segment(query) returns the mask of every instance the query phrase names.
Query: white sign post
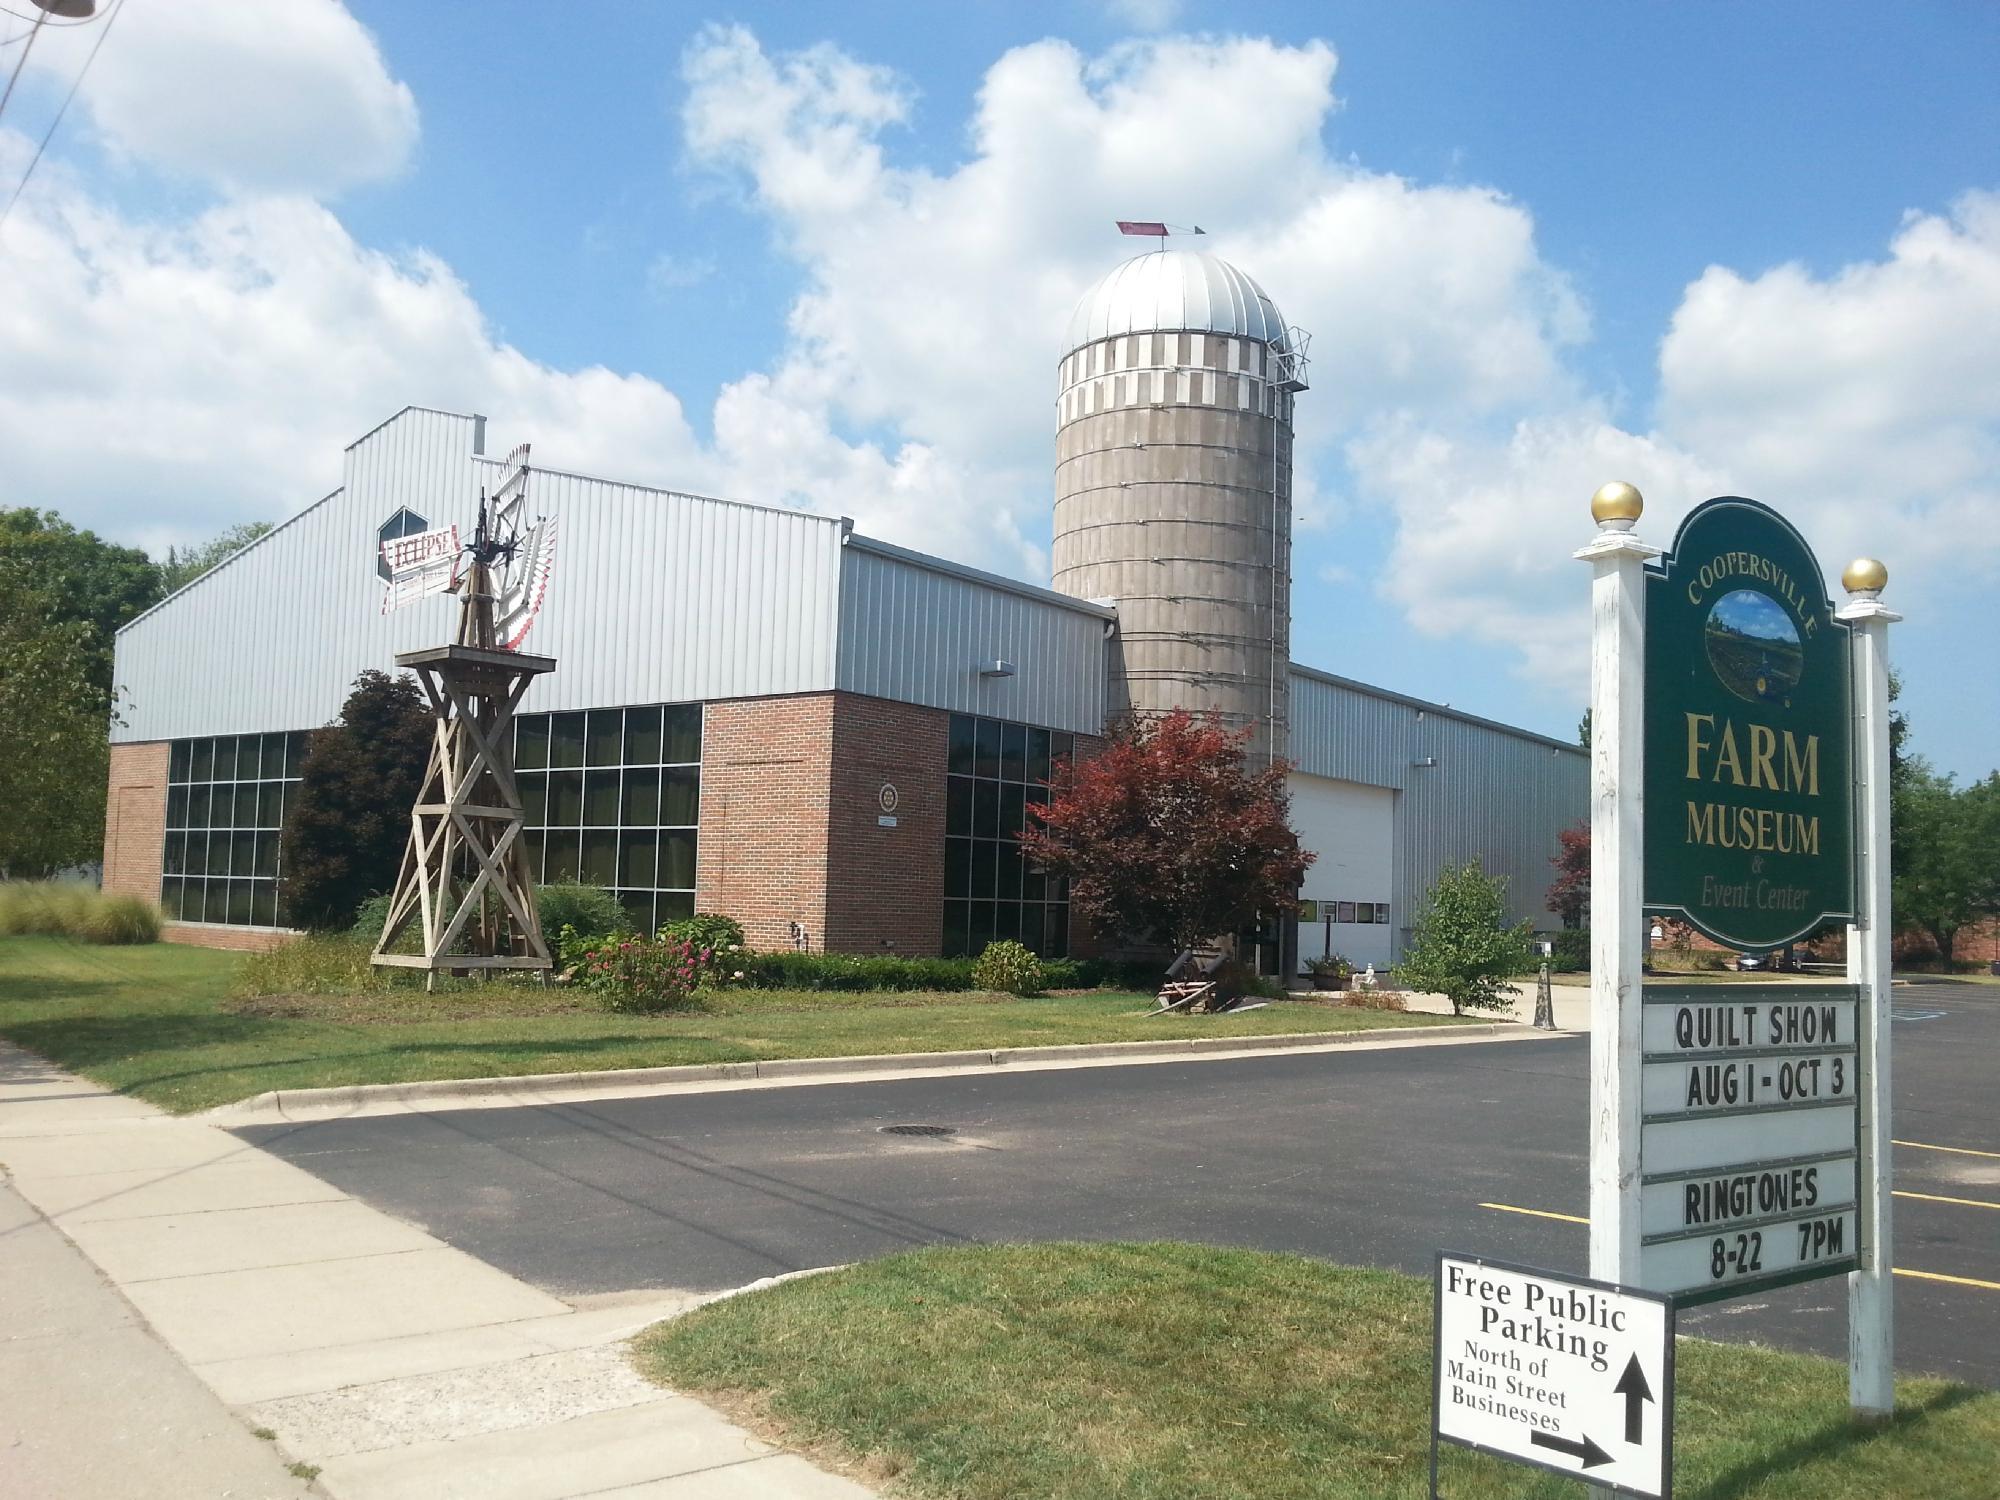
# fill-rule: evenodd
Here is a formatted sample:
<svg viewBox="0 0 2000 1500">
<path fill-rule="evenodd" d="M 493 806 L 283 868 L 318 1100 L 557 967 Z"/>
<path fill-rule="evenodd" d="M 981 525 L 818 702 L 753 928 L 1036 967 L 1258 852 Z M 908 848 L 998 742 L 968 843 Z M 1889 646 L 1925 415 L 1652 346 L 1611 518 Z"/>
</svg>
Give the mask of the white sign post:
<svg viewBox="0 0 2000 1500">
<path fill-rule="evenodd" d="M 1438 1497 L 1438 1441 L 1446 1441 L 1571 1476 L 1585 1478 L 1616 1493 L 1661 1500 L 1671 1494 L 1674 1316 L 1671 1298 L 1445 1252 L 1437 1257 L 1431 1494 Z"/>
<path fill-rule="evenodd" d="M 1866 1084 L 1859 1105 L 1859 1178 L 1863 1257 L 1849 1276 L 1850 1406 L 1856 1415 L 1875 1422 L 1893 1414 L 1893 1305 L 1890 1092 L 1890 962 L 1891 958 L 1889 720 L 1887 628 L 1902 617 L 1879 602 L 1888 574 L 1880 563 L 1857 559 L 1842 574 L 1851 599 L 1836 612 L 1852 631 L 1858 794 L 1856 823 L 1860 922 L 1847 928 L 1848 979 L 1859 987 L 1858 1044 Z"/>
</svg>

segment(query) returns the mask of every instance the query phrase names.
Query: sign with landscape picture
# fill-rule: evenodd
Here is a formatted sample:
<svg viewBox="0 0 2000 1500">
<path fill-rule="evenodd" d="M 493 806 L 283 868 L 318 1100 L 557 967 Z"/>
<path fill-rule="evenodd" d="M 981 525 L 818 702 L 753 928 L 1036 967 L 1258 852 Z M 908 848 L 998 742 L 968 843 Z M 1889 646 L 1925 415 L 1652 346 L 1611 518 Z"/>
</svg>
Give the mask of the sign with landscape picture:
<svg viewBox="0 0 2000 1500">
<path fill-rule="evenodd" d="M 1679 918 L 1718 942 L 1745 949 L 1770 949 L 1806 936 L 1830 920 L 1850 920 L 1854 914 L 1849 628 L 1833 614 L 1818 564 L 1804 540 L 1778 513 L 1752 500 L 1723 496 L 1698 506 L 1681 525 L 1671 551 L 1649 570 L 1646 588 L 1645 818 L 1643 896 L 1646 911 Z"/>
</svg>

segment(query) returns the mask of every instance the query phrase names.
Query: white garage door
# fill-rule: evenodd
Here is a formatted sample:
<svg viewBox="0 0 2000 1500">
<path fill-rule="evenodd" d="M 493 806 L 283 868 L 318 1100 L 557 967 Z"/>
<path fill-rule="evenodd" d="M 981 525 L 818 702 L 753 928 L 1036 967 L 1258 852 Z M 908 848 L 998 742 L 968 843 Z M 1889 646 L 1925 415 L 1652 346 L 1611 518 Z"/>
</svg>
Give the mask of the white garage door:
<svg viewBox="0 0 2000 1500">
<path fill-rule="evenodd" d="M 1394 790 L 1299 773 L 1289 778 L 1292 824 L 1305 847 L 1319 856 L 1304 877 L 1303 892 L 1313 919 L 1299 922 L 1298 949 L 1301 966 L 1329 950 L 1344 955 L 1358 968 L 1371 963 L 1383 968 L 1392 960 L 1394 924 L 1407 915 L 1390 912 L 1394 824 Z"/>
</svg>

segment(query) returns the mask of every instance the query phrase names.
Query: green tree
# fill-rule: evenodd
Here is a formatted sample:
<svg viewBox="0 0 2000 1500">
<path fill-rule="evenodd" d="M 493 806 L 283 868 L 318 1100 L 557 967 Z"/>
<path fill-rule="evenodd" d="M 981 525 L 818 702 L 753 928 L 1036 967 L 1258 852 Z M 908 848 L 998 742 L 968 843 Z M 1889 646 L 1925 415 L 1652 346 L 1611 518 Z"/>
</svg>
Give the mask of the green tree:
<svg viewBox="0 0 2000 1500">
<path fill-rule="evenodd" d="M 99 717 L 109 712 L 113 697 L 113 648 L 117 630 L 162 597 L 159 570 L 142 550 L 112 545 L 88 530 L 80 531 L 53 511 L 0 508 L 0 552 L 13 566 L 15 577 L 27 579 L 41 596 L 40 613 L 51 623 L 73 622 L 85 628 L 70 638 L 87 681 L 91 684 Z"/>
<path fill-rule="evenodd" d="M 170 547 L 164 562 L 159 565 L 164 593 L 171 594 L 186 586 L 238 551 L 273 530 L 272 523 L 259 521 L 234 526 L 207 543 L 184 550 Z"/>
<path fill-rule="evenodd" d="M 1593 710 L 1586 707 L 1579 722 L 1577 732 L 1577 744 L 1586 751 L 1592 748 L 1593 718 Z"/>
<path fill-rule="evenodd" d="M 1507 925 L 1505 906 L 1506 878 L 1486 874 L 1477 859 L 1444 869 L 1429 892 L 1415 922 L 1410 944 L 1396 970 L 1401 981 L 1410 987 L 1447 996 L 1458 1015 L 1469 1009 L 1504 1009 L 1512 1002 L 1501 992 L 1507 980 L 1533 967 L 1531 924 Z"/>
<path fill-rule="evenodd" d="M 1894 789 L 1892 819 L 1892 905 L 1898 926 L 1919 929 L 1930 937 L 1947 964 L 1953 959 L 1957 932 L 2000 907 L 2000 772 L 1962 789 L 1955 786 L 1952 777 L 1938 773 L 1920 756 L 1906 757 Z"/>
<path fill-rule="evenodd" d="M 289 916 L 293 924 L 317 931 L 350 930 L 363 901 L 392 887 L 411 826 L 411 810 L 420 789 L 431 747 L 433 718 L 414 680 L 370 670 L 359 675 L 336 723 L 312 733 L 297 793 L 288 800 L 280 847 Z"/>
<path fill-rule="evenodd" d="M 35 574 L 31 558 L 0 548 L 0 810 L 0 877 L 37 879 L 94 859 L 102 848 L 108 759 L 106 717 L 98 685 L 89 677 L 90 629 L 83 621 L 65 616 L 49 589 Z"/>
</svg>

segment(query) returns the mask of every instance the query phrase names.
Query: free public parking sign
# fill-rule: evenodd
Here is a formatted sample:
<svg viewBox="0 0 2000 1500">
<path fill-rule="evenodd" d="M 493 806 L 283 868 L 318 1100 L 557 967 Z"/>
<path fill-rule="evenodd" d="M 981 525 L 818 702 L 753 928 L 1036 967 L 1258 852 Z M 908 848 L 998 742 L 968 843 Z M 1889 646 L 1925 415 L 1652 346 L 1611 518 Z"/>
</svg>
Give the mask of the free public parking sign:
<svg viewBox="0 0 2000 1500">
<path fill-rule="evenodd" d="M 1446 1252 L 1438 1257 L 1435 1312 L 1432 1496 L 1439 1500 L 1437 1442 L 1442 1440 L 1578 1478 L 1630 1495 L 1665 1500 L 1671 1493 L 1674 1306 L 1667 1296 Z"/>
</svg>

